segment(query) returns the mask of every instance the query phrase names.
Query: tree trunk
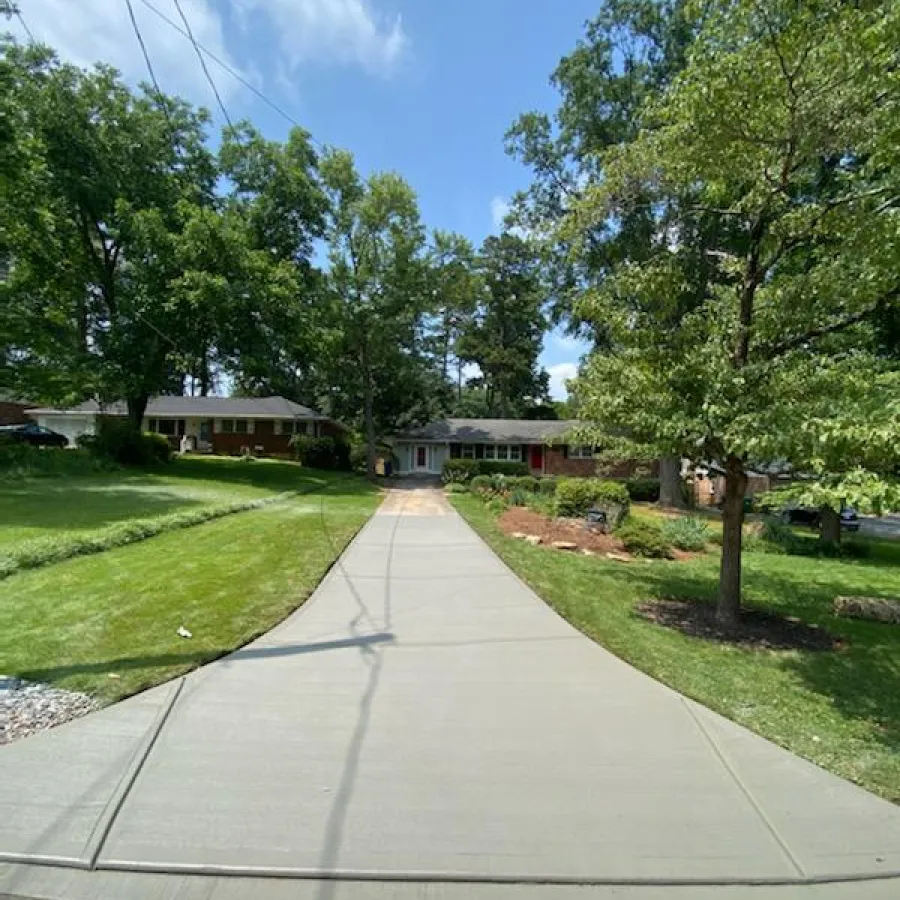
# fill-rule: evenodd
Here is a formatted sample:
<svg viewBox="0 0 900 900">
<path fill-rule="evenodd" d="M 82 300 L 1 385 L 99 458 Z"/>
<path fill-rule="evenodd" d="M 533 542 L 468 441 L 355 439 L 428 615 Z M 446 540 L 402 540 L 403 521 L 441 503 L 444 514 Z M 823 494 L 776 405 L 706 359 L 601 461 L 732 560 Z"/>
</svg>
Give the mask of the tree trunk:
<svg viewBox="0 0 900 900">
<path fill-rule="evenodd" d="M 830 543 L 839 544 L 841 539 L 841 522 L 839 513 L 829 506 L 823 506 L 820 511 L 821 517 L 821 536 L 822 540 Z"/>
<path fill-rule="evenodd" d="M 367 368 L 364 372 L 364 424 L 366 443 L 366 473 L 371 477 L 375 475 L 375 463 L 376 453 L 373 408 L 374 387 L 371 374 Z"/>
<path fill-rule="evenodd" d="M 682 508 L 686 506 L 682 489 L 681 464 L 680 458 L 676 456 L 662 456 L 659 461 L 660 499 L 660 505 L 664 507 Z"/>
<path fill-rule="evenodd" d="M 144 395 L 131 396 L 127 398 L 127 404 L 128 418 L 135 430 L 141 431 L 144 416 L 149 398 L 145 393 Z"/>
<path fill-rule="evenodd" d="M 725 628 L 732 628 L 737 625 L 741 602 L 741 569 L 742 527 L 744 519 L 744 510 L 743 506 L 747 483 L 747 478 L 741 458 L 729 456 L 726 462 L 726 487 L 722 514 L 723 526 L 723 536 L 719 586 L 716 615 L 717 622 Z"/>
</svg>

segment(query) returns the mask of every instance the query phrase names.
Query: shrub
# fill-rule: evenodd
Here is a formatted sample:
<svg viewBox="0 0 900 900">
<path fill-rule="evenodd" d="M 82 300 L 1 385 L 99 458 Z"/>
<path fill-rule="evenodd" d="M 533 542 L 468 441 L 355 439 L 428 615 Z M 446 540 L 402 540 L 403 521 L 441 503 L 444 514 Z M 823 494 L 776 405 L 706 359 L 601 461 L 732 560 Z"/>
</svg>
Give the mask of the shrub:
<svg viewBox="0 0 900 900">
<path fill-rule="evenodd" d="M 97 430 L 94 441 L 87 444 L 91 448 L 90 452 L 96 455 L 126 466 L 144 466 L 167 462 L 171 459 L 172 451 L 168 440 L 162 435 L 139 432 L 131 422 L 123 419 L 103 418 L 98 421 Z"/>
<path fill-rule="evenodd" d="M 291 438 L 290 445 L 296 458 L 305 466 L 317 469 L 350 471 L 351 446 L 345 441 L 328 436 L 313 437 L 304 435 L 295 435 Z"/>
<path fill-rule="evenodd" d="M 507 509 L 508 505 L 505 499 L 501 497 L 494 497 L 486 503 L 487 508 L 491 513 L 499 515 Z"/>
<path fill-rule="evenodd" d="M 550 497 L 555 496 L 557 488 L 557 479 L 553 476 L 543 476 L 538 479 L 537 490 L 541 495 Z"/>
<path fill-rule="evenodd" d="M 476 460 L 478 474 L 485 475 L 504 475 L 508 477 L 525 476 L 530 475 L 528 464 L 523 462 L 492 460 Z"/>
<path fill-rule="evenodd" d="M 627 516 L 629 508 L 629 496 L 623 483 L 590 478 L 564 478 L 559 481 L 556 488 L 557 514 L 564 517 L 584 517 L 593 506 L 606 512 L 608 524 L 614 527 Z"/>
<path fill-rule="evenodd" d="M 349 456 L 350 467 L 353 472 L 366 473 L 367 459 L 367 449 L 365 444 L 358 443 L 351 446 Z"/>
<path fill-rule="evenodd" d="M 25 477 L 49 477 L 88 474 L 117 467 L 113 461 L 79 449 L 36 448 L 21 442 L 0 438 L 0 479 L 13 480 Z"/>
<path fill-rule="evenodd" d="M 515 482 L 516 487 L 526 492 L 535 493 L 538 488 L 538 479 L 530 475 L 526 475 L 511 480 Z"/>
<path fill-rule="evenodd" d="M 514 506 L 527 506 L 529 501 L 533 496 L 532 492 L 526 490 L 520 487 L 516 486 L 509 493 L 507 498 L 510 504 Z"/>
<path fill-rule="evenodd" d="M 483 497 L 491 495 L 494 489 L 491 477 L 486 475 L 477 475 L 470 480 L 469 487 L 471 492 Z"/>
<path fill-rule="evenodd" d="M 468 489 L 467 489 L 466 485 L 454 482 L 451 482 L 445 485 L 445 492 L 453 494 L 466 493 Z"/>
<path fill-rule="evenodd" d="M 667 520 L 661 526 L 662 536 L 675 548 L 685 551 L 702 551 L 708 542 L 709 536 L 706 524 L 700 519 L 696 517 L 680 517 Z"/>
<path fill-rule="evenodd" d="M 466 484 L 479 474 L 479 464 L 477 460 L 457 458 L 455 459 L 449 459 L 444 462 L 442 469 L 442 479 L 445 484 L 455 483 L 460 484 Z"/>
<path fill-rule="evenodd" d="M 631 501 L 658 502 L 660 495 L 660 483 L 658 479 L 648 478 L 632 478 L 625 481 L 625 486 Z"/>
<path fill-rule="evenodd" d="M 651 558 L 668 558 L 671 546 L 665 537 L 661 528 L 654 523 L 644 521 L 629 517 L 616 529 L 616 536 L 622 543 L 627 551 L 635 555 Z"/>
</svg>

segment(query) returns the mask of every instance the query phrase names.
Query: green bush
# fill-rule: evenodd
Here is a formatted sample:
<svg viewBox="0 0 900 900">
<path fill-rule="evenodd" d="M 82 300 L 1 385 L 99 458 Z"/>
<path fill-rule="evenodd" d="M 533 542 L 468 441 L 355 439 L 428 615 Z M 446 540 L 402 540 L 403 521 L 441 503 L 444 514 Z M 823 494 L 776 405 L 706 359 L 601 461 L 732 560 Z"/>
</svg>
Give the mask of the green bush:
<svg viewBox="0 0 900 900">
<path fill-rule="evenodd" d="M 488 510 L 492 513 L 498 515 L 503 513 L 508 507 L 507 501 L 501 497 L 494 497 L 488 501 L 486 505 Z"/>
<path fill-rule="evenodd" d="M 529 500 L 533 497 L 533 493 L 518 486 L 515 486 L 509 493 L 507 498 L 510 504 L 514 506 L 528 506 Z"/>
<path fill-rule="evenodd" d="M 295 435 L 291 438 L 290 445 L 296 458 L 305 466 L 316 469 L 349 471 L 351 464 L 351 452 L 350 445 L 345 441 L 328 436 L 313 437 L 304 435 Z"/>
<path fill-rule="evenodd" d="M 558 484 L 557 479 L 553 476 L 543 476 L 538 479 L 537 490 L 541 495 L 550 497 L 555 496 Z"/>
<path fill-rule="evenodd" d="M 526 492 L 535 493 L 538 488 L 538 479 L 532 476 L 526 475 L 511 480 L 515 482 L 516 487 Z"/>
<path fill-rule="evenodd" d="M 658 479 L 648 478 L 632 478 L 625 482 L 626 489 L 630 498 L 632 501 L 657 502 L 660 496 L 660 483 Z"/>
<path fill-rule="evenodd" d="M 453 494 L 460 493 L 467 493 L 468 489 L 466 485 L 454 482 L 446 483 L 445 492 Z"/>
<path fill-rule="evenodd" d="M 619 482 L 590 478 L 565 478 L 559 480 L 556 489 L 557 514 L 564 517 L 584 517 L 591 508 L 598 508 L 606 513 L 609 524 L 614 527 L 627 516 L 629 509 L 629 498 L 625 485 Z"/>
<path fill-rule="evenodd" d="M 172 455 L 172 449 L 167 439 L 163 435 L 139 432 L 129 420 L 114 418 L 102 418 L 98 420 L 96 436 L 93 441 L 87 443 L 92 454 L 126 466 L 145 466 L 168 462 Z"/>
<path fill-rule="evenodd" d="M 661 530 L 664 537 L 675 548 L 685 551 L 703 551 L 709 539 L 709 534 L 705 523 L 697 517 L 680 517 L 666 520 L 661 526 Z"/>
<path fill-rule="evenodd" d="M 479 464 L 477 460 L 457 458 L 455 459 L 449 459 L 444 462 L 442 469 L 442 479 L 445 484 L 455 483 L 460 484 L 466 484 L 479 474 Z"/>
<path fill-rule="evenodd" d="M 491 460 L 476 460 L 478 474 L 485 475 L 504 475 L 508 477 L 526 476 L 529 475 L 529 468 L 527 463 L 523 462 Z"/>
<path fill-rule="evenodd" d="M 664 558 L 669 557 L 671 546 L 660 527 L 653 523 L 629 517 L 615 530 L 615 535 L 622 543 L 627 551 L 634 555 L 652 558 Z"/>
<path fill-rule="evenodd" d="M 475 494 L 482 496 L 487 496 L 493 494 L 494 488 L 491 476 L 486 475 L 476 475 L 471 480 L 469 484 L 470 491 Z"/>
</svg>

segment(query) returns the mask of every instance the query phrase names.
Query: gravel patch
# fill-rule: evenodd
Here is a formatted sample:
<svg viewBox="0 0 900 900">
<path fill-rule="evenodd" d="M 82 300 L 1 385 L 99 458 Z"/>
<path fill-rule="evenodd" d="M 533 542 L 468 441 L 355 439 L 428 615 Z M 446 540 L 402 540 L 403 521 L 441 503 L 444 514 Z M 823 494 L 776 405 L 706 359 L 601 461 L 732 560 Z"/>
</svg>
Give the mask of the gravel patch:
<svg viewBox="0 0 900 900">
<path fill-rule="evenodd" d="M 26 682 L 20 679 L 0 675 L 0 746 L 87 714 L 97 708 L 97 702 L 86 694 L 68 691 L 43 684 Z"/>
</svg>

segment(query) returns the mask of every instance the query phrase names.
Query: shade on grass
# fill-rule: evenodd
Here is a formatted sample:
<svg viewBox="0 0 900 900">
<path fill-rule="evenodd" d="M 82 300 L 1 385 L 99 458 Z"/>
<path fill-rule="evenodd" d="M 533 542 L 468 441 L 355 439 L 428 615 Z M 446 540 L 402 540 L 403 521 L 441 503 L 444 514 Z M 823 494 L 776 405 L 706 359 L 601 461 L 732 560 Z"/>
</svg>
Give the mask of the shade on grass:
<svg viewBox="0 0 900 900">
<path fill-rule="evenodd" d="M 787 748 L 887 798 L 900 802 L 900 626 L 839 619 L 830 613 L 836 595 L 900 596 L 900 546 L 875 542 L 871 559 L 850 562 L 764 554 L 744 554 L 745 601 L 756 607 L 821 625 L 846 641 L 846 649 L 830 652 L 777 652 L 739 648 L 688 637 L 633 615 L 634 604 L 658 597 L 714 599 L 717 585 L 719 557 L 716 551 L 690 562 L 638 561 L 629 564 L 577 556 L 530 545 L 502 534 L 484 503 L 468 495 L 452 495 L 452 502 L 501 557 L 551 606 L 588 636 L 650 675 Z"/>
<path fill-rule="evenodd" d="M 13 575 L 0 584 L 0 668 L 2 672 L 90 693 L 107 702 L 166 680 L 225 653 L 264 632 L 305 601 L 327 569 L 374 510 L 379 500 L 377 489 L 360 479 L 332 476 L 323 491 L 148 539 L 133 545 Z M 182 625 L 194 634 L 188 641 L 176 635 Z"/>
<path fill-rule="evenodd" d="M 62 542 L 71 537 L 83 537 L 134 519 L 149 519 L 211 506 L 257 499 L 288 490 L 301 490 L 323 484 L 327 476 L 294 463 L 269 460 L 246 462 L 237 459 L 210 457 L 185 457 L 151 470 L 123 470 L 80 476 L 52 478 L 30 478 L 17 481 L 0 481 L 0 554 L 13 551 L 25 543 L 35 546 L 43 541 Z"/>
</svg>

